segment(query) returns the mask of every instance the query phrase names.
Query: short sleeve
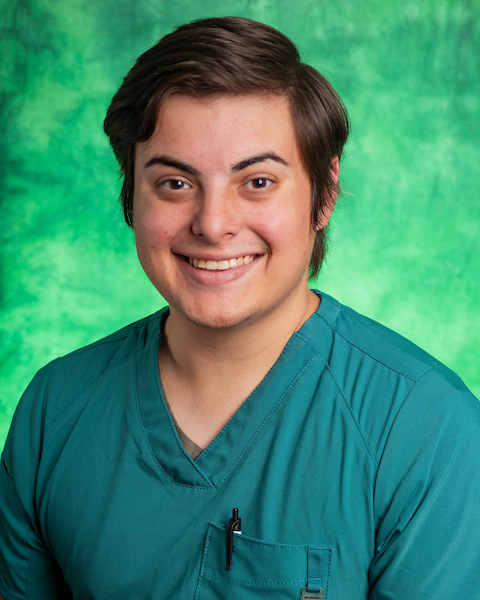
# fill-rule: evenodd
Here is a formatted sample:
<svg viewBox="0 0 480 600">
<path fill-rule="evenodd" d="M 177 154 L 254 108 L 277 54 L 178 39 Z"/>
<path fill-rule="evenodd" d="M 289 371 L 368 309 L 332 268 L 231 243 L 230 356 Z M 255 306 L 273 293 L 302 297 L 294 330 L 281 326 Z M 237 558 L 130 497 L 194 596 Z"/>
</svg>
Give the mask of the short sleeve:
<svg viewBox="0 0 480 600">
<path fill-rule="evenodd" d="M 68 600 L 72 595 L 64 580 L 56 562 L 49 552 L 44 542 L 35 509 L 36 476 L 41 453 L 41 441 L 43 434 L 43 400 L 48 379 L 45 369 L 32 382 L 22 398 L 16 410 L 1 459 L 0 472 L 0 595 L 7 600 L 57 600 Z"/>
<path fill-rule="evenodd" d="M 376 520 L 376 554 L 370 569 L 371 600 L 390 600 L 408 598 L 423 600 L 449 597 L 458 600 L 471 600 L 480 596 L 480 404 L 460 382 L 448 381 L 432 370 L 417 382 L 401 409 L 391 429 L 378 469 L 374 501 Z"/>
</svg>

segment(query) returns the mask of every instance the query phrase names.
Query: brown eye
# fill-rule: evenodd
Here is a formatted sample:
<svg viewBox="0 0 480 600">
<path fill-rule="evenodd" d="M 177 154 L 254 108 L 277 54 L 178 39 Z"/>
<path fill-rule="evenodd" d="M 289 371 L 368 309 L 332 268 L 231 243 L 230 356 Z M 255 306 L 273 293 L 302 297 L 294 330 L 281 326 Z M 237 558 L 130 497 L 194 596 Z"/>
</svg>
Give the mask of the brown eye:
<svg viewBox="0 0 480 600">
<path fill-rule="evenodd" d="M 266 188 L 271 182 L 272 181 L 266 178 L 259 177 L 254 179 L 250 182 L 253 188 L 258 189 Z"/>
<path fill-rule="evenodd" d="M 180 180 L 176 180 L 172 179 L 173 180 L 169 180 L 168 184 L 171 189 L 181 189 L 183 188 L 185 184 L 184 182 Z"/>
<path fill-rule="evenodd" d="M 190 187 L 186 182 L 182 180 L 173 179 L 169 179 L 164 181 L 159 184 L 166 189 L 175 190 L 179 190 L 186 189 Z"/>
</svg>

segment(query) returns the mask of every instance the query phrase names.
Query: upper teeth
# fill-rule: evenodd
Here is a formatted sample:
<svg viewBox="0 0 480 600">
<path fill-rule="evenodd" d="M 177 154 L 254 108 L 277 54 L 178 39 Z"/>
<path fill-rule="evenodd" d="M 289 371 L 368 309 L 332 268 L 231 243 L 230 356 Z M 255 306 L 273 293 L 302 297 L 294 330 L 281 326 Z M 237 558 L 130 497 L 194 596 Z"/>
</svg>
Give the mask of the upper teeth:
<svg viewBox="0 0 480 600">
<path fill-rule="evenodd" d="M 189 263 L 195 267 L 210 270 L 225 270 L 237 267 L 252 262 L 255 258 L 251 255 L 247 255 L 225 260 L 216 261 L 214 260 L 209 260 L 199 259 L 195 257 L 189 257 L 188 259 Z"/>
</svg>

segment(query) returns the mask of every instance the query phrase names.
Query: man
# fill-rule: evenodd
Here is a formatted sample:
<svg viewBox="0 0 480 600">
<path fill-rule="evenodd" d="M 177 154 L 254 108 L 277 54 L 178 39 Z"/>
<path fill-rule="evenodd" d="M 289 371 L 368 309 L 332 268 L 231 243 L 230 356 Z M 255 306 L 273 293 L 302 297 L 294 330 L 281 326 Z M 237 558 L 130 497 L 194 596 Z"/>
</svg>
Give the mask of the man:
<svg viewBox="0 0 480 600">
<path fill-rule="evenodd" d="M 127 223 L 133 227 L 141 265 L 170 307 L 40 370 L 18 407 L 2 458 L 0 481 L 1 522 L 0 591 L 5 599 L 112 599 L 314 598 L 330 600 L 480 598 L 480 405 L 453 373 L 403 338 L 308 287 L 308 276 L 318 273 L 324 253 L 325 231 L 338 191 L 339 162 L 348 131 L 346 112 L 336 93 L 320 74 L 301 62 L 292 43 L 272 28 L 240 18 L 202 20 L 179 28 L 139 58 L 112 101 L 104 125 L 124 174 L 122 200 Z"/>
</svg>

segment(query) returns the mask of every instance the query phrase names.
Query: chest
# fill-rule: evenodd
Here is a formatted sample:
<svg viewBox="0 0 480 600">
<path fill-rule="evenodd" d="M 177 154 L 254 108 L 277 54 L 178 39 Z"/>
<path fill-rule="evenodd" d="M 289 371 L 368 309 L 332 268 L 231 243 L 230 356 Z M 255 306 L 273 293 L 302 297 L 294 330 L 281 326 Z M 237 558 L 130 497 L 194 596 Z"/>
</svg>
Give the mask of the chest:
<svg viewBox="0 0 480 600">
<path fill-rule="evenodd" d="M 369 565 L 374 549 L 374 539 L 372 507 L 373 469 L 360 443 L 338 423 L 338 431 L 320 434 L 314 424 L 302 428 L 300 433 L 290 420 L 271 429 L 267 427 L 245 446 L 236 461 L 218 481 L 197 485 L 178 483 L 157 463 L 139 435 L 116 455 L 100 434 L 92 439 L 89 448 L 80 455 L 60 458 L 43 493 L 42 518 L 46 538 L 76 598 L 101 600 L 116 597 L 155 598 L 269 598 L 298 598 L 307 581 L 308 548 L 324 549 L 322 574 L 327 598 L 367 598 Z M 232 570 L 225 570 L 227 525 L 234 507 L 238 508 L 242 522 L 242 534 L 234 538 Z"/>
<path fill-rule="evenodd" d="M 194 463 L 183 449 L 148 363 L 138 361 L 136 382 L 122 387 L 117 380 L 114 388 L 91 388 L 80 409 L 66 413 L 61 429 L 45 448 L 38 481 L 37 502 L 42 533 L 48 547 L 56 559 L 76 598 L 102 600 L 134 597 L 139 600 L 171 598 L 204 600 L 225 597 L 233 600 L 263 598 L 297 599 L 308 580 L 309 552 L 320 552 L 320 575 L 326 600 L 368 598 L 368 570 L 374 551 L 373 485 L 376 469 L 358 427 L 331 377 L 323 374 L 323 363 L 304 345 L 292 346 Z M 226 569 L 227 525 L 236 507 L 242 520 L 242 533 L 234 538 L 231 570 Z"/>
</svg>

